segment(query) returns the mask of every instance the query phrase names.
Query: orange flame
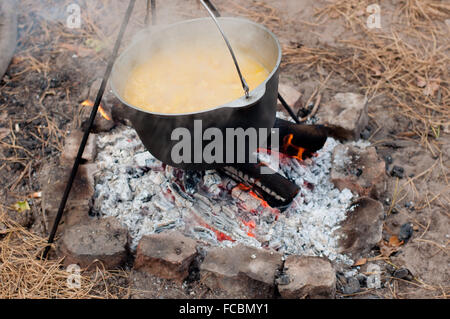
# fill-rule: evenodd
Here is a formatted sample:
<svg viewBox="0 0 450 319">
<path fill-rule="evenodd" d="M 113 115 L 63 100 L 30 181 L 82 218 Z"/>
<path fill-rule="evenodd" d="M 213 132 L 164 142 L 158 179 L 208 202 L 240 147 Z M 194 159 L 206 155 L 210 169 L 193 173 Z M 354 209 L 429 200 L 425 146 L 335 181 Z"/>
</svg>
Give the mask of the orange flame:
<svg viewBox="0 0 450 319">
<path fill-rule="evenodd" d="M 294 145 L 292 142 L 293 136 L 294 138 L 293 134 L 289 134 L 283 138 L 283 152 L 287 154 L 291 154 L 288 152 L 288 148 L 291 147 L 295 150 L 296 154 L 290 156 L 297 159 L 301 161 L 303 160 L 303 154 L 305 151 L 305 149 L 301 147 Z"/>
<path fill-rule="evenodd" d="M 98 110 L 103 118 L 107 119 L 106 120 L 110 121 L 112 120 L 107 113 L 103 108 L 101 104 L 100 103 Z M 94 103 L 93 102 L 89 100 L 86 100 L 81 103 L 82 106 L 86 106 L 93 107 L 94 105 Z"/>
<path fill-rule="evenodd" d="M 82 106 L 86 106 L 93 107 L 94 103 L 93 102 L 89 100 L 86 100 L 81 103 Z"/>
</svg>

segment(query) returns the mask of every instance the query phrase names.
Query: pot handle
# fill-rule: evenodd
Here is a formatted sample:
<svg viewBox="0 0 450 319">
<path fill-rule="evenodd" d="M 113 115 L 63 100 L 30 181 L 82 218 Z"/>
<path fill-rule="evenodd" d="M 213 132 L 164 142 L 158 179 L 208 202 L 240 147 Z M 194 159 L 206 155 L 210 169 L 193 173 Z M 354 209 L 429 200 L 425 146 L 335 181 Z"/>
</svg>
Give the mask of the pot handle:
<svg viewBox="0 0 450 319">
<path fill-rule="evenodd" d="M 215 15 L 213 12 L 206 3 L 202 0 L 200 0 L 201 3 L 205 8 L 208 12 L 215 23 L 221 34 L 229 50 L 234 62 L 237 71 L 240 78 L 243 89 L 245 93 L 245 96 L 248 100 L 249 96 L 249 88 L 247 83 L 242 74 L 235 55 L 230 43 L 229 42 Z"/>
</svg>

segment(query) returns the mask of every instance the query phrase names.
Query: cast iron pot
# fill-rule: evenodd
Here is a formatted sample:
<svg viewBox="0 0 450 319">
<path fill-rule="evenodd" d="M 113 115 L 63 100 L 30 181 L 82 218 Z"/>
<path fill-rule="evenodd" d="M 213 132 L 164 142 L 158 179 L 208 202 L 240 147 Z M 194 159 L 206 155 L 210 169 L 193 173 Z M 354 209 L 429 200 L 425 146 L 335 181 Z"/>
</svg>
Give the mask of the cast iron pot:
<svg viewBox="0 0 450 319">
<path fill-rule="evenodd" d="M 264 143 L 267 136 L 258 140 L 256 147 L 250 148 L 247 142 L 245 148 L 238 149 L 235 137 L 226 138 L 226 128 L 258 129 L 265 128 L 268 135 L 274 124 L 277 103 L 279 66 L 281 59 L 281 48 L 275 35 L 262 25 L 244 19 L 224 17 L 218 19 L 232 46 L 236 50 L 244 51 L 251 55 L 266 68 L 270 73 L 266 80 L 260 85 L 250 92 L 250 97 L 246 98 L 243 91 L 242 97 L 228 103 L 204 111 L 179 114 L 165 114 L 146 111 L 125 101 L 123 97 L 126 83 L 134 67 L 150 59 L 153 52 L 167 45 L 178 43 L 193 45 L 198 42 L 209 41 L 215 45 L 222 45 L 227 50 L 224 42 L 218 30 L 210 18 L 204 18 L 185 21 L 170 25 L 145 29 L 138 34 L 133 42 L 120 56 L 117 60 L 112 71 L 111 82 L 112 90 L 119 100 L 129 108 L 129 118 L 138 135 L 149 152 L 158 159 L 167 164 L 178 168 L 194 170 L 214 169 L 228 164 L 234 164 L 241 159 L 238 154 L 248 154 L 256 150 L 255 148 Z M 211 141 L 202 141 L 201 148 L 193 143 L 199 140 L 199 130 L 194 130 L 194 124 L 195 120 L 201 120 L 200 140 L 207 128 L 216 128 L 221 131 L 224 139 L 221 144 L 223 157 L 213 162 L 204 158 L 201 153 L 204 148 Z M 172 154 L 172 149 L 180 140 L 172 138 L 172 132 L 178 128 L 186 128 L 190 133 L 191 139 L 190 160 L 185 162 Z M 233 151 L 235 156 L 231 159 L 226 157 Z M 245 161 L 249 162 L 249 157 L 245 155 Z"/>
</svg>

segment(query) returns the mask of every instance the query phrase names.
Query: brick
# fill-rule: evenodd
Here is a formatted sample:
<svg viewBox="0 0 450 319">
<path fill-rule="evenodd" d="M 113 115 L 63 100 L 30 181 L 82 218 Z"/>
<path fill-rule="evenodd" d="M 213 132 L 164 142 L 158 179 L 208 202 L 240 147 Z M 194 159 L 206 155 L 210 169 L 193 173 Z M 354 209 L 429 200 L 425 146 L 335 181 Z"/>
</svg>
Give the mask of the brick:
<svg viewBox="0 0 450 319">
<path fill-rule="evenodd" d="M 363 95 L 352 93 L 338 93 L 331 100 L 320 107 L 316 115 L 318 119 L 317 124 L 322 124 L 330 128 L 330 132 L 335 138 L 346 140 L 359 140 L 361 132 L 368 124 L 368 113 L 367 100 Z"/>
<path fill-rule="evenodd" d="M 177 231 L 171 231 L 145 236 L 139 241 L 134 265 L 134 269 L 146 272 L 164 279 L 170 279 L 181 282 L 188 276 L 189 267 L 197 254 L 196 245 L 196 241 L 186 237 Z"/>
<path fill-rule="evenodd" d="M 361 148 L 349 144 L 345 145 L 338 145 L 334 150 L 332 158 L 331 180 L 336 187 L 341 190 L 346 188 L 361 196 L 368 196 L 377 199 L 384 191 L 386 172 L 386 165 L 384 160 L 379 157 L 374 147 Z"/>
<path fill-rule="evenodd" d="M 282 297 L 288 299 L 302 299 L 306 298 L 313 299 L 317 299 L 334 298 L 336 290 L 336 274 L 331 262 L 327 259 L 319 257 L 291 255 L 287 257 L 284 267 L 284 273 L 289 277 L 289 283 L 285 285 L 279 285 L 278 289 Z"/>
<path fill-rule="evenodd" d="M 78 130 L 74 130 L 70 135 L 66 137 L 64 147 L 60 159 L 60 164 L 63 166 L 72 166 L 75 160 L 84 132 Z M 96 134 L 90 134 L 84 151 L 82 157 L 83 161 L 94 163 L 97 152 L 96 139 Z"/>
<path fill-rule="evenodd" d="M 382 233 L 384 213 L 383 205 L 379 202 L 373 199 L 366 197 L 361 197 L 353 205 L 351 210 L 347 214 L 347 218 L 341 223 L 340 227 L 337 231 L 337 233 L 340 238 L 340 245 L 341 249 L 340 253 L 349 255 L 355 259 L 359 258 L 368 253 L 382 238 Z"/>
<path fill-rule="evenodd" d="M 242 245 L 238 245 L 230 248 L 214 248 L 209 250 L 203 262 L 200 267 L 200 281 L 211 289 L 219 289 L 227 291 L 230 295 L 251 298 L 269 298 L 273 297 L 275 285 L 275 276 L 282 265 L 282 260 L 281 255 L 275 252 L 255 248 Z"/>
<path fill-rule="evenodd" d="M 128 254 L 128 233 L 126 228 L 120 224 L 118 220 L 112 217 L 94 220 L 86 224 L 78 224 L 74 226 L 66 228 L 61 238 L 58 242 L 58 255 L 65 257 L 64 262 L 65 265 L 76 264 L 83 268 L 92 268 L 100 265 L 95 262 L 100 261 L 106 269 L 114 269 L 120 267 L 126 262 Z"/>
</svg>

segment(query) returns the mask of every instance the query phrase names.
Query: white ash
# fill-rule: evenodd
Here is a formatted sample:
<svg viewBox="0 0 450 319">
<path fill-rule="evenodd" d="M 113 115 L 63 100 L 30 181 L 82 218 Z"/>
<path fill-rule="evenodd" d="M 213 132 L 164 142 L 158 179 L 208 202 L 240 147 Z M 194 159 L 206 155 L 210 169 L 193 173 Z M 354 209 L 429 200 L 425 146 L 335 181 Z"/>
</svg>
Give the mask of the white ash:
<svg viewBox="0 0 450 319">
<path fill-rule="evenodd" d="M 97 161 L 100 169 L 96 176 L 96 185 L 94 211 L 105 216 L 115 216 L 129 229 L 133 250 L 143 235 L 160 232 L 169 229 L 178 229 L 187 235 L 211 245 L 220 246 L 230 246 L 240 243 L 257 247 L 270 247 L 286 254 L 325 256 L 334 261 L 347 264 L 353 264 L 347 256 L 339 254 L 338 239 L 334 233 L 346 216 L 347 210 L 354 196 L 349 190 L 338 191 L 330 181 L 331 158 L 334 147 L 340 143 L 329 137 L 323 149 L 319 151 L 317 156 L 302 162 L 289 158 L 283 158 L 280 173 L 294 181 L 300 188 L 300 192 L 288 209 L 281 213 L 277 210 L 269 207 L 263 207 L 244 191 L 224 192 L 225 187 L 230 190 L 237 184 L 228 178 L 219 175 L 214 171 L 206 171 L 201 182 L 201 187 L 192 194 L 181 192 L 175 182 L 176 170 L 163 164 L 147 152 L 133 129 L 126 127 L 119 127 L 110 132 L 100 134 L 97 140 L 98 148 Z M 219 239 L 216 230 L 235 241 Z M 252 222 L 255 228 L 248 226 Z"/>
</svg>

